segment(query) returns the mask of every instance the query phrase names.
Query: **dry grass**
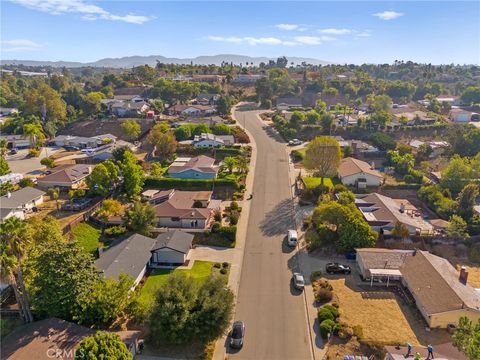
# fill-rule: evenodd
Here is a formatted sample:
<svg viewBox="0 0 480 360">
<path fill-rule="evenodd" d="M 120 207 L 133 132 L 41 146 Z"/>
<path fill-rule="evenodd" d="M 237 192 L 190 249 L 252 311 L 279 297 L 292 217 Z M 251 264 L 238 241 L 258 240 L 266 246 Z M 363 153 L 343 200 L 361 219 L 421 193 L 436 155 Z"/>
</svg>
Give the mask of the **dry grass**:
<svg viewBox="0 0 480 360">
<path fill-rule="evenodd" d="M 411 327 L 394 295 L 390 293 L 382 293 L 377 297 L 370 298 L 364 297 L 362 292 L 353 290 L 345 284 L 345 279 L 335 279 L 330 281 L 333 287 L 335 296 L 338 300 L 341 312 L 341 321 L 346 322 L 349 326 L 362 325 L 363 331 L 364 339 L 368 341 L 376 341 L 390 343 L 408 343 L 406 342 L 416 343 L 420 342 Z"/>
<path fill-rule="evenodd" d="M 465 265 L 469 274 L 468 277 L 468 282 L 472 287 L 476 288 L 480 288 L 480 266 L 470 265 Z M 459 272 L 462 265 L 459 264 L 455 266 Z"/>
</svg>

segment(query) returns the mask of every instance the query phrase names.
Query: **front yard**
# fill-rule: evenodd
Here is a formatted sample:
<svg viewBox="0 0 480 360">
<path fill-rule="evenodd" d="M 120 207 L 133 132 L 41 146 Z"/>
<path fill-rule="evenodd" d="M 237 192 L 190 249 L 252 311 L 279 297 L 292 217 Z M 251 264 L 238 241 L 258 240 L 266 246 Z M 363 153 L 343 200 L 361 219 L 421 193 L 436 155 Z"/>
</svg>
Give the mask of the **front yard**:
<svg viewBox="0 0 480 360">
<path fill-rule="evenodd" d="M 321 178 L 317 177 L 303 177 L 303 182 L 304 180 L 305 186 L 309 189 L 314 189 L 321 185 Z M 333 188 L 333 183 L 331 178 L 323 178 L 324 186 L 330 189 Z"/>
</svg>

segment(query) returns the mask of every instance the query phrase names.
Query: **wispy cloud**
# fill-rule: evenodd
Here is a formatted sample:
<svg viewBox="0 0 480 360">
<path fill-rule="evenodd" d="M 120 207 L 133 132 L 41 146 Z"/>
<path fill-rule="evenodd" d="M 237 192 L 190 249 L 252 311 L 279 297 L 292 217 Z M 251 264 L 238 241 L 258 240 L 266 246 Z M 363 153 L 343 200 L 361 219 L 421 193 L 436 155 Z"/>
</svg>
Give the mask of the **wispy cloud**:
<svg viewBox="0 0 480 360">
<path fill-rule="evenodd" d="M 366 31 L 362 31 L 356 34 L 355 37 L 371 37 L 372 35 L 372 34 L 370 30 L 364 30 Z"/>
<path fill-rule="evenodd" d="M 323 34 L 338 35 L 346 35 L 355 32 L 354 30 L 343 28 L 324 28 L 326 29 L 322 29 L 318 30 L 318 32 Z"/>
<path fill-rule="evenodd" d="M 205 38 L 211 41 L 230 43 L 233 44 L 245 44 L 254 46 L 257 45 L 281 45 L 286 46 L 309 45 L 319 45 L 325 42 L 330 41 L 334 41 L 335 38 L 328 36 L 296 36 L 292 38 L 285 39 L 281 39 L 276 37 L 239 37 L 231 36 L 233 37 L 215 36 L 209 36 Z"/>
<path fill-rule="evenodd" d="M 395 19 L 404 15 L 404 13 L 397 12 L 393 11 L 383 11 L 385 12 L 381 12 L 373 14 L 373 16 L 375 16 L 383 20 L 391 20 Z"/>
<path fill-rule="evenodd" d="M 44 45 L 35 42 L 30 40 L 24 39 L 15 39 L 11 40 L 7 40 L 3 41 L 0 42 L 2 49 L 3 52 L 16 52 L 33 51 L 37 51 L 44 47 Z"/>
<path fill-rule="evenodd" d="M 9 0 L 13 2 L 31 9 L 57 15 L 68 13 L 73 13 L 82 14 L 82 20 L 98 20 L 121 21 L 134 24 L 142 24 L 152 19 L 152 17 L 131 14 L 121 15 L 113 14 L 99 6 L 93 4 L 89 4 L 82 0 Z"/>
<path fill-rule="evenodd" d="M 283 24 L 278 24 L 274 25 L 274 27 L 281 30 L 292 31 L 305 31 L 307 28 L 303 25 L 296 24 L 292 24 L 282 23 Z"/>
</svg>

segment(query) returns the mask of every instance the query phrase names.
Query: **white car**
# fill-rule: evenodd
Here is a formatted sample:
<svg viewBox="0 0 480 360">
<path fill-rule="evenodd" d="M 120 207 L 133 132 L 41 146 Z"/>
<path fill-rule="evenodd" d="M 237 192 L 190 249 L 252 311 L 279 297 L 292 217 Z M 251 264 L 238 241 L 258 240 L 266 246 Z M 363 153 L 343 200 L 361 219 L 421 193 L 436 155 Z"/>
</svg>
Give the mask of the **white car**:
<svg viewBox="0 0 480 360">
<path fill-rule="evenodd" d="M 288 230 L 287 235 L 287 244 L 292 247 L 295 247 L 297 244 L 298 239 L 298 235 L 296 230 Z"/>
<path fill-rule="evenodd" d="M 298 139 L 293 139 L 289 141 L 289 145 L 291 146 L 295 146 L 303 144 L 302 143 L 302 141 Z"/>
</svg>

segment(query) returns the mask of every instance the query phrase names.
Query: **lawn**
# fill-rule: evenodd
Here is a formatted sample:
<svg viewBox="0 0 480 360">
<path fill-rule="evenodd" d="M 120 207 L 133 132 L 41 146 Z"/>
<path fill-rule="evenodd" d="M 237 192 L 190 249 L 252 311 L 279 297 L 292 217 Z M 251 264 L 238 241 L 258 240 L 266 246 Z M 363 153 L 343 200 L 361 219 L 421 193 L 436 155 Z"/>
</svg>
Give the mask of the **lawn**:
<svg viewBox="0 0 480 360">
<path fill-rule="evenodd" d="M 388 292 L 375 293 L 362 291 L 355 288 L 355 284 L 349 284 L 354 281 L 350 279 L 347 285 L 345 279 L 330 279 L 329 281 L 333 287 L 334 294 L 340 307 L 340 320 L 351 326 L 357 325 L 361 325 L 363 329 L 363 333 L 365 341 L 375 341 L 385 343 L 399 343 L 404 344 L 408 342 L 415 344 L 422 344 L 426 345 L 426 341 L 436 344 L 448 341 L 448 332 L 439 330 L 433 330 L 427 333 L 423 321 L 415 316 L 417 312 L 405 304 L 401 304 L 392 293 Z"/>
<path fill-rule="evenodd" d="M 321 182 L 321 178 L 317 177 L 304 177 L 303 180 L 307 188 L 312 189 L 316 188 L 316 187 L 320 186 Z M 324 178 L 324 186 L 325 186 L 329 188 L 333 188 L 333 183 L 331 178 Z"/>
<path fill-rule="evenodd" d="M 72 229 L 72 233 L 74 238 L 83 249 L 87 252 L 94 254 L 97 248 L 105 246 L 100 242 L 101 234 L 101 229 L 93 226 L 87 223 L 79 223 Z"/>
<path fill-rule="evenodd" d="M 206 261 L 195 261 L 191 269 L 155 269 L 147 278 L 140 291 L 138 301 L 147 303 L 149 308 L 152 303 L 156 292 L 163 284 L 165 284 L 170 274 L 175 273 L 183 273 L 195 279 L 200 284 L 206 281 L 212 272 L 214 263 Z"/>
</svg>

